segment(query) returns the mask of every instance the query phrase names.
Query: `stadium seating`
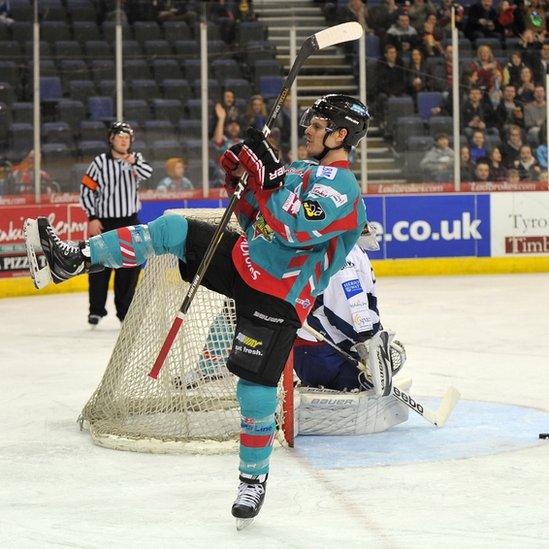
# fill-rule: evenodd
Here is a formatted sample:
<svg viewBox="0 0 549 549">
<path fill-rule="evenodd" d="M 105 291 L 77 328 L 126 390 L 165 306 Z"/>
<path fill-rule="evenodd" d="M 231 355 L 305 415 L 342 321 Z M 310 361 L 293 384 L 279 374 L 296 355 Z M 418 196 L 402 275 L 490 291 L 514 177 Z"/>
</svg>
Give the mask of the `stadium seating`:
<svg viewBox="0 0 549 549">
<path fill-rule="evenodd" d="M 191 98 L 192 94 L 190 86 L 187 80 L 183 79 L 165 79 L 162 83 L 162 87 L 164 91 L 164 97 L 167 99 L 178 99 L 184 104 Z"/>
<path fill-rule="evenodd" d="M 427 134 L 422 118 L 415 115 L 411 116 L 398 117 L 396 120 L 394 130 L 394 136 L 395 148 L 399 151 L 405 150 L 408 139 L 411 136 L 423 136 Z"/>
<path fill-rule="evenodd" d="M 114 106 L 112 97 L 102 96 L 97 96 L 88 98 L 88 111 L 90 115 L 90 120 L 109 120 L 113 119 L 114 115 Z"/>
</svg>

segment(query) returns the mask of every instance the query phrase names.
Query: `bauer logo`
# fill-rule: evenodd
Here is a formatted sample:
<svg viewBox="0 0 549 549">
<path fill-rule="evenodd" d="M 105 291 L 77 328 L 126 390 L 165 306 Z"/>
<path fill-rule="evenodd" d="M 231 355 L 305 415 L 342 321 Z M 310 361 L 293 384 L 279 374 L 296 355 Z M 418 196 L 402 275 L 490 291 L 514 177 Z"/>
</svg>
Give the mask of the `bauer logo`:
<svg viewBox="0 0 549 549">
<path fill-rule="evenodd" d="M 423 195 L 419 196 L 391 196 L 366 198 L 368 216 L 376 230 L 381 249 L 376 252 L 368 252 L 373 259 L 382 258 L 447 257 L 472 256 L 490 256 L 490 203 L 488 195 Z"/>
</svg>

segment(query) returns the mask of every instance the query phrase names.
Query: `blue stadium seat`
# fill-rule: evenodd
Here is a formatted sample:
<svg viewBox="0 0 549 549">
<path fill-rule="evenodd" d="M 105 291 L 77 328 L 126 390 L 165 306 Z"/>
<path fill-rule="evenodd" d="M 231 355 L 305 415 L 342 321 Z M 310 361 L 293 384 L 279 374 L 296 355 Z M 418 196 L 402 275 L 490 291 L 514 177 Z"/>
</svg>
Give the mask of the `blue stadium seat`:
<svg viewBox="0 0 549 549">
<path fill-rule="evenodd" d="M 221 88 L 217 80 L 209 78 L 207 86 L 208 88 L 208 93 L 209 97 L 215 101 L 218 101 L 221 97 Z M 197 79 L 192 82 L 193 93 L 196 98 L 199 98 L 201 95 L 201 79 Z"/>
<path fill-rule="evenodd" d="M 163 25 L 165 37 L 169 42 L 173 44 L 177 40 L 194 40 L 194 37 L 189 27 L 186 22 L 182 21 L 166 21 Z"/>
<path fill-rule="evenodd" d="M 68 87 L 69 91 L 70 98 L 81 101 L 87 101 L 88 97 L 96 94 L 96 88 L 94 82 L 91 80 L 79 80 L 71 80 Z"/>
<path fill-rule="evenodd" d="M 143 47 L 145 54 L 149 57 L 168 57 L 174 54 L 169 42 L 165 40 L 145 40 Z"/>
<path fill-rule="evenodd" d="M 93 79 L 97 84 L 103 80 L 115 79 L 115 69 L 114 62 L 110 59 L 91 59 L 91 71 Z"/>
<path fill-rule="evenodd" d="M 376 59 L 380 57 L 380 41 L 378 36 L 374 34 L 368 34 L 366 37 L 366 43 L 365 41 L 366 49 L 366 55 L 371 58 L 376 58 Z"/>
<path fill-rule="evenodd" d="M 163 40 L 164 36 L 163 37 L 162 29 L 156 22 L 152 21 L 137 21 L 133 23 L 134 36 L 136 40 L 142 44 L 149 40 Z"/>
<path fill-rule="evenodd" d="M 114 98 L 116 93 L 116 81 L 113 79 L 109 79 L 107 80 L 102 80 L 97 84 L 98 91 L 97 95 L 102 96 L 109 96 Z"/>
<path fill-rule="evenodd" d="M 50 43 L 60 40 L 72 40 L 70 26 L 63 21 L 42 21 L 41 25 L 40 34 L 40 38 Z"/>
<path fill-rule="evenodd" d="M 81 157 L 83 161 L 90 161 L 97 155 L 107 151 L 106 142 L 98 140 L 96 141 L 80 141 L 79 145 L 79 149 Z"/>
<path fill-rule="evenodd" d="M 259 86 L 260 94 L 266 99 L 277 97 L 281 90 L 284 82 L 283 78 L 279 76 L 263 76 L 259 78 Z"/>
<path fill-rule="evenodd" d="M 89 80 L 90 76 L 87 65 L 83 59 L 63 59 L 59 61 L 59 72 L 64 84 L 64 89 L 69 89 L 69 85 L 68 82 L 76 80 Z"/>
<path fill-rule="evenodd" d="M 162 140 L 157 140 L 147 143 L 152 154 L 152 157 L 156 160 L 166 160 L 171 157 L 176 157 L 182 155 L 182 149 L 178 141 L 174 139 L 164 139 Z"/>
<path fill-rule="evenodd" d="M 109 43 L 103 40 L 88 40 L 84 42 L 86 52 L 88 57 L 96 59 L 107 58 L 112 58 L 112 51 L 111 47 Z"/>
<path fill-rule="evenodd" d="M 11 107 L 12 119 L 14 123 L 33 123 L 33 102 L 14 102 Z"/>
<path fill-rule="evenodd" d="M 190 119 L 201 119 L 202 105 L 202 99 L 190 99 L 186 102 L 185 106 L 187 110 Z M 208 111 L 209 113 L 213 108 L 213 101 L 209 100 Z"/>
<path fill-rule="evenodd" d="M 22 55 L 21 44 L 14 40 L 0 40 L 0 54 L 3 59 L 12 60 L 10 59 L 18 58 Z"/>
<path fill-rule="evenodd" d="M 201 120 L 195 120 L 183 118 L 179 120 L 178 126 L 181 136 L 185 138 L 201 139 L 202 135 L 202 124 Z"/>
<path fill-rule="evenodd" d="M 176 54 L 180 59 L 190 59 L 198 56 L 200 52 L 200 48 L 198 43 L 194 40 L 184 40 L 176 40 L 172 43 Z"/>
<path fill-rule="evenodd" d="M 80 121 L 86 118 L 86 114 L 83 100 L 67 99 L 64 98 L 58 101 L 57 106 L 58 119 L 67 123 L 73 129 L 77 128 Z"/>
<path fill-rule="evenodd" d="M 232 90 L 237 98 L 249 98 L 252 94 L 252 89 L 251 85 L 249 81 L 244 79 L 226 79 L 222 84 L 224 90 Z"/>
<path fill-rule="evenodd" d="M 33 36 L 33 25 L 31 21 L 32 17 L 31 19 L 23 20 L 17 18 L 11 26 L 11 30 L 13 39 L 21 43 L 23 43 Z"/>
<path fill-rule="evenodd" d="M 96 22 L 97 14 L 93 3 L 87 0 L 69 0 L 67 3 L 67 15 L 71 18 L 73 22 L 81 21 L 85 21 Z"/>
<path fill-rule="evenodd" d="M 12 123 L 9 128 L 10 142 L 10 147 L 15 154 L 24 155 L 33 149 L 33 125 L 28 123 Z"/>
<path fill-rule="evenodd" d="M 212 62 L 211 67 L 214 77 L 218 79 L 220 82 L 224 82 L 225 80 L 230 79 L 241 78 L 242 74 L 239 66 L 237 62 L 233 59 L 217 59 Z"/>
<path fill-rule="evenodd" d="M 137 79 L 131 81 L 131 97 L 134 99 L 138 99 L 151 100 L 160 97 L 160 91 L 157 84 L 155 80 L 149 79 Z"/>
<path fill-rule="evenodd" d="M 426 130 L 423 121 L 420 116 L 407 116 L 403 117 L 397 117 L 394 129 L 394 136 L 395 148 L 399 151 L 405 150 L 408 139 L 411 136 L 426 136 Z"/>
<path fill-rule="evenodd" d="M 158 140 L 165 140 L 167 139 L 176 140 L 177 138 L 176 132 L 172 121 L 168 120 L 145 120 L 143 126 L 144 133 L 147 142 L 152 142 Z"/>
<path fill-rule="evenodd" d="M 46 143 L 64 143 L 71 146 L 73 145 L 73 136 L 72 131 L 68 123 L 64 122 L 47 122 L 42 125 L 42 132 Z"/>
<path fill-rule="evenodd" d="M 417 102 L 418 112 L 423 120 L 428 120 L 432 115 L 432 109 L 436 107 L 440 107 L 443 102 L 443 97 L 442 93 L 438 92 L 419 92 L 417 95 Z"/>
<path fill-rule="evenodd" d="M 171 120 L 179 120 L 183 113 L 183 107 L 181 101 L 178 99 L 152 99 L 151 104 L 154 116 L 158 119 Z"/>
<path fill-rule="evenodd" d="M 53 164 L 66 161 L 72 157 L 74 153 L 74 145 L 61 142 L 52 142 L 50 143 L 43 143 L 41 149 L 43 162 L 46 168 Z"/>
<path fill-rule="evenodd" d="M 55 55 L 57 59 L 68 58 L 72 59 L 83 56 L 83 52 L 81 46 L 79 42 L 75 40 L 58 40 L 53 43 L 53 48 Z"/>
<path fill-rule="evenodd" d="M 188 99 L 190 99 L 192 94 L 190 86 L 187 80 L 183 79 L 165 79 L 162 83 L 162 87 L 164 91 L 164 97 L 167 99 L 179 99 L 184 105 Z"/>
<path fill-rule="evenodd" d="M 182 79 L 182 73 L 179 65 L 176 60 L 172 59 L 153 59 L 151 64 L 153 73 L 155 79 L 158 84 L 162 83 L 166 79 Z"/>
<path fill-rule="evenodd" d="M 386 127 L 389 135 L 393 135 L 394 129 L 394 124 L 397 118 L 403 116 L 414 115 L 414 103 L 411 97 L 407 96 L 402 97 L 389 97 L 386 104 Z"/>
<path fill-rule="evenodd" d="M 89 41 L 98 41 L 103 40 L 100 29 L 95 21 L 75 21 L 72 26 L 73 26 L 74 38 L 83 44 Z"/>
<path fill-rule="evenodd" d="M 241 22 L 237 27 L 237 39 L 240 44 L 244 45 L 251 41 L 261 41 L 266 39 L 266 30 L 265 26 L 261 23 L 257 21 L 253 21 L 251 22 Z"/>
<path fill-rule="evenodd" d="M 193 81 L 200 78 L 201 74 L 201 61 L 198 59 L 187 59 L 183 61 L 183 66 L 186 79 L 190 81 Z"/>
<path fill-rule="evenodd" d="M 149 65 L 145 59 L 131 59 L 124 61 L 123 66 L 123 71 L 124 79 L 128 81 L 139 79 L 151 79 L 151 74 L 149 69 Z"/>
<path fill-rule="evenodd" d="M 40 77 L 40 97 L 41 101 L 56 101 L 62 97 L 62 90 L 61 81 L 59 77 Z"/>
<path fill-rule="evenodd" d="M 437 134 L 444 133 L 451 136 L 453 132 L 453 118 L 449 116 L 433 116 L 429 118 L 429 133 L 431 137 L 435 138 Z"/>
<path fill-rule="evenodd" d="M 281 70 L 278 61 L 274 60 L 259 60 L 254 63 L 253 67 L 254 79 L 257 88 L 259 86 L 259 82 L 261 77 L 266 76 L 280 76 Z"/>
<path fill-rule="evenodd" d="M 101 25 L 102 32 L 104 37 L 110 44 L 114 44 L 115 40 L 115 31 L 116 25 L 115 21 L 104 21 Z M 132 33 L 130 27 L 128 23 L 122 23 L 122 36 L 124 41 L 130 38 Z"/>
<path fill-rule="evenodd" d="M 148 119 L 151 115 L 149 107 L 147 101 L 144 99 L 127 99 L 123 101 L 124 115 L 125 119 L 130 120 L 134 120 L 138 122 L 142 122 Z"/>
<path fill-rule="evenodd" d="M 107 131 L 105 124 L 100 121 L 96 121 L 84 120 L 80 122 L 79 129 L 80 139 L 83 141 L 99 141 L 103 139 L 106 139 Z"/>
<path fill-rule="evenodd" d="M 11 85 L 14 89 L 19 87 L 21 82 L 19 81 L 21 80 L 17 64 L 13 61 L 4 60 L 0 58 L 0 79 L 5 82 Z"/>
<path fill-rule="evenodd" d="M 90 114 L 90 120 L 109 120 L 113 119 L 114 115 L 114 108 L 113 101 L 112 97 L 100 96 L 97 96 L 88 98 L 88 111 Z"/>
</svg>

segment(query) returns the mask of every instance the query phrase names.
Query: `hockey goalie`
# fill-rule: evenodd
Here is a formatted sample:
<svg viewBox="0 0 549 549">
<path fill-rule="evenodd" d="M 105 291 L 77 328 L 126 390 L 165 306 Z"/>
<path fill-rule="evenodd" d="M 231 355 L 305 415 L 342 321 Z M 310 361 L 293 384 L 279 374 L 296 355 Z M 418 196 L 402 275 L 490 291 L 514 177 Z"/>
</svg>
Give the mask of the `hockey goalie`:
<svg viewBox="0 0 549 549">
<path fill-rule="evenodd" d="M 393 382 L 399 389 L 407 391 L 411 384 L 411 379 L 392 380 L 393 376 L 400 371 L 406 358 L 404 347 L 394 339 L 394 333 L 382 329 L 378 307 L 374 273 L 366 251 L 379 249 L 373 227 L 369 224 L 348 256 L 345 266 L 330 279 L 330 283 L 317 300 L 294 344 L 294 370 L 300 381 L 296 388 L 295 401 L 295 432 L 301 435 L 358 435 L 383 431 L 408 419 L 409 408 L 390 394 Z M 338 349 L 350 354 L 361 367 L 342 357 Z"/>
</svg>

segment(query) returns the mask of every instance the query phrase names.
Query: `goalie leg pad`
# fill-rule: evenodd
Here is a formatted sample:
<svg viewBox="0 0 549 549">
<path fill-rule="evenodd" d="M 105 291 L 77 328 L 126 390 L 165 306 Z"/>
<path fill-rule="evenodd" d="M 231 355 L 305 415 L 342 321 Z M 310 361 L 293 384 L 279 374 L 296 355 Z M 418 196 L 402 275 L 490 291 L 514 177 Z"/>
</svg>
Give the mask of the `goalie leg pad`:
<svg viewBox="0 0 549 549">
<path fill-rule="evenodd" d="M 239 469 L 241 473 L 252 475 L 268 474 L 270 458 L 275 431 L 275 413 L 277 405 L 277 388 L 255 384 L 241 379 L 237 385 L 237 396 L 241 410 L 240 461 Z"/>
</svg>

